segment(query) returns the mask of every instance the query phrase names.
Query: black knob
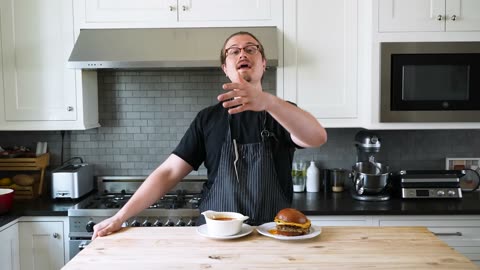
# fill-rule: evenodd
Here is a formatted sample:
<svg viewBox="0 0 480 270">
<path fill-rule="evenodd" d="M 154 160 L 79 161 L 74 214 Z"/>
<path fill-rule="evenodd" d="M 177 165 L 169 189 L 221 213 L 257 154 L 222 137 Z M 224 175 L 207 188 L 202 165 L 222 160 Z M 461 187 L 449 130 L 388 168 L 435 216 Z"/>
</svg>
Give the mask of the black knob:
<svg viewBox="0 0 480 270">
<path fill-rule="evenodd" d="M 145 220 L 142 224 L 143 227 L 149 227 L 153 224 L 147 220 Z"/>
<path fill-rule="evenodd" d="M 132 222 L 130 226 L 133 227 L 139 227 L 140 226 L 140 222 L 139 222 L 136 220 L 132 221 Z"/>
<path fill-rule="evenodd" d="M 153 226 L 162 227 L 163 225 L 163 224 L 160 220 L 156 220 L 153 224 Z"/>
<path fill-rule="evenodd" d="M 174 226 L 174 222 L 169 220 L 168 219 L 166 223 L 165 221 L 165 226 L 172 227 L 170 226 Z"/>
<path fill-rule="evenodd" d="M 176 225 L 177 226 L 186 226 L 186 224 L 183 220 L 179 220 Z"/>
<path fill-rule="evenodd" d="M 97 224 L 92 221 L 88 221 L 88 223 L 86 225 L 86 231 L 89 232 L 93 232 L 94 230 L 93 226 Z"/>
<path fill-rule="evenodd" d="M 196 224 L 194 220 L 189 220 L 189 222 L 185 225 L 188 226 L 195 226 Z"/>
</svg>

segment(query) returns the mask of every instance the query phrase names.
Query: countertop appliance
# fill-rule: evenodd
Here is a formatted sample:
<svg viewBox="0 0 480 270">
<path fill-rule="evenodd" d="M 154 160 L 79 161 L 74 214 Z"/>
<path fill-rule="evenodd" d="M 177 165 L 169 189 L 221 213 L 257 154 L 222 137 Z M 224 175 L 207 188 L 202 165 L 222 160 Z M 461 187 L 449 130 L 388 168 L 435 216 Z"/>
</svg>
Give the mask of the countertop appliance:
<svg viewBox="0 0 480 270">
<path fill-rule="evenodd" d="M 480 92 L 477 91 L 480 84 L 480 42 L 382 42 L 381 46 L 380 89 L 380 122 L 477 122 L 480 117 Z"/>
<path fill-rule="evenodd" d="M 94 187 L 93 174 L 93 165 L 81 162 L 83 163 L 72 164 L 68 164 L 60 167 L 56 169 L 52 172 L 52 198 L 67 198 L 76 199 L 81 197 L 92 191 Z"/>
<path fill-rule="evenodd" d="M 93 226 L 101 221 L 114 215 L 131 197 L 146 178 L 146 176 L 98 176 L 96 179 L 98 190 L 73 207 L 68 210 L 69 223 L 70 229 L 69 239 L 70 251 L 70 259 L 72 258 L 89 243 L 93 232 Z M 203 185 L 206 181 L 206 177 L 186 177 L 181 181 L 163 197 L 136 216 L 126 221 L 123 225 L 124 227 L 177 226 L 195 226 L 196 220 L 200 215 L 198 207 L 200 203 L 201 193 Z"/>
<path fill-rule="evenodd" d="M 402 198 L 419 198 L 426 199 L 430 198 L 437 199 L 443 199 L 462 198 L 462 191 L 460 187 L 460 178 L 465 174 L 465 170 L 402 170 L 393 177 L 397 187 L 398 187 Z"/>
<path fill-rule="evenodd" d="M 389 187 L 390 177 L 389 167 L 386 165 L 376 161 L 376 154 L 379 153 L 381 146 L 381 140 L 376 133 L 366 130 L 360 130 L 355 136 L 355 145 L 357 149 L 357 162 L 352 168 L 351 177 L 353 186 L 351 189 L 352 197 L 357 200 L 368 201 L 384 201 L 390 199 Z"/>
</svg>

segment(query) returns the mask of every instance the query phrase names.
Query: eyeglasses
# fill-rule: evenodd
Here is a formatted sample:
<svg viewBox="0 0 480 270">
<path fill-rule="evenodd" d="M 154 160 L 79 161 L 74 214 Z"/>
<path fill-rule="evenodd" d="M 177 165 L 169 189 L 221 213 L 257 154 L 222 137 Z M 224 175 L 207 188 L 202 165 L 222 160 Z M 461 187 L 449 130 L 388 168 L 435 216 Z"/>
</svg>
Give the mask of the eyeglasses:
<svg viewBox="0 0 480 270">
<path fill-rule="evenodd" d="M 233 46 L 225 50 L 225 54 L 228 56 L 233 55 L 233 56 L 237 56 L 242 52 L 240 51 L 244 50 L 244 52 L 250 55 L 254 55 L 258 53 L 260 46 L 258 45 L 248 45 L 242 48 Z"/>
</svg>

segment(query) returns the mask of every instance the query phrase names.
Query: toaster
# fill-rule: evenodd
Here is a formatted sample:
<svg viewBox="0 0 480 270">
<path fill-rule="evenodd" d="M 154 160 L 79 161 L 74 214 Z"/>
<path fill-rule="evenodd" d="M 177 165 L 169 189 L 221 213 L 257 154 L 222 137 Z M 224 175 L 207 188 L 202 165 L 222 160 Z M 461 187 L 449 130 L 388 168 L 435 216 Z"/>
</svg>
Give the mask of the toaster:
<svg viewBox="0 0 480 270">
<path fill-rule="evenodd" d="M 79 198 L 93 190 L 94 186 L 93 166 L 85 163 L 81 163 L 77 164 L 69 164 L 56 169 L 52 173 L 52 198 L 69 198 L 74 199 Z"/>
</svg>

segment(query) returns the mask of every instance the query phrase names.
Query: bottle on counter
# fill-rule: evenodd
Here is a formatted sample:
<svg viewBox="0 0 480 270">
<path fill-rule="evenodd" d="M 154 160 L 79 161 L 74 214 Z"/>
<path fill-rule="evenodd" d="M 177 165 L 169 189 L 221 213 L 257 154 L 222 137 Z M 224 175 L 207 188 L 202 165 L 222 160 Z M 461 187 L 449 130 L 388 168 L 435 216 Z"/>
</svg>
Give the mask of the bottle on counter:
<svg viewBox="0 0 480 270">
<path fill-rule="evenodd" d="M 306 172 L 307 162 L 303 161 L 295 161 L 292 165 L 292 173 L 293 191 L 296 192 L 303 192 L 305 191 L 306 179 Z"/>
<path fill-rule="evenodd" d="M 319 192 L 320 187 L 319 186 L 319 171 L 317 167 L 316 166 L 314 161 L 312 161 L 311 160 L 310 165 L 307 170 L 306 189 L 307 192 Z"/>
</svg>

